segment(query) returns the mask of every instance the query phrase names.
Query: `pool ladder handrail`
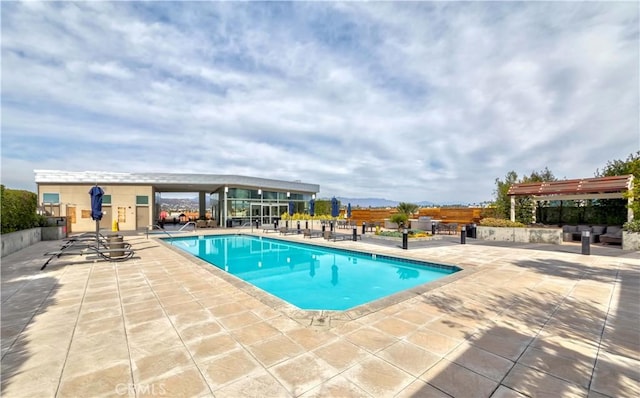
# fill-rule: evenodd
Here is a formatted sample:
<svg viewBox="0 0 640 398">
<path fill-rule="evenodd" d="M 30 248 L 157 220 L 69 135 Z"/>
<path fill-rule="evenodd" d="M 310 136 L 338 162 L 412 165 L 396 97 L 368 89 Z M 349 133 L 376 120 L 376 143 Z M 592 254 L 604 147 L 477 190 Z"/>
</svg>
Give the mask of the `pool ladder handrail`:
<svg viewBox="0 0 640 398">
<path fill-rule="evenodd" d="M 192 221 L 188 221 L 190 222 L 185 223 L 182 227 L 177 230 L 180 232 L 182 232 L 187 226 L 192 225 L 193 225 L 193 232 L 197 231 L 196 230 L 196 223 Z"/>
<path fill-rule="evenodd" d="M 151 228 L 147 228 L 146 233 L 146 239 L 148 239 L 149 234 L 149 230 L 152 230 L 157 229 L 166 234 L 170 237 L 171 241 L 173 240 L 173 236 L 167 231 L 163 228 L 156 224 L 150 225 Z"/>
</svg>

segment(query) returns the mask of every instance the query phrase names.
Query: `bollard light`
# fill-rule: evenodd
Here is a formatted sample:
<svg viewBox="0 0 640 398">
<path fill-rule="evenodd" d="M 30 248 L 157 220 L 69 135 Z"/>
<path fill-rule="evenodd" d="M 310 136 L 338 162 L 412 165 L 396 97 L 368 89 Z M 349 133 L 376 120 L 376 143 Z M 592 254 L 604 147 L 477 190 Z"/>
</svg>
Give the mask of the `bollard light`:
<svg viewBox="0 0 640 398">
<path fill-rule="evenodd" d="M 353 226 L 353 241 L 357 241 L 357 227 L 355 226 Z"/>
<path fill-rule="evenodd" d="M 590 231 L 582 231 L 581 239 L 582 247 L 582 254 L 585 255 L 590 255 Z"/>
<path fill-rule="evenodd" d="M 461 229 L 461 244 L 465 244 L 466 242 L 466 228 L 463 226 Z"/>
<path fill-rule="evenodd" d="M 405 227 L 403 230 L 403 232 L 402 249 L 407 250 L 408 248 L 408 231 Z"/>
<path fill-rule="evenodd" d="M 362 233 L 364 236 L 366 229 L 366 222 L 363 222 L 362 225 Z"/>
</svg>

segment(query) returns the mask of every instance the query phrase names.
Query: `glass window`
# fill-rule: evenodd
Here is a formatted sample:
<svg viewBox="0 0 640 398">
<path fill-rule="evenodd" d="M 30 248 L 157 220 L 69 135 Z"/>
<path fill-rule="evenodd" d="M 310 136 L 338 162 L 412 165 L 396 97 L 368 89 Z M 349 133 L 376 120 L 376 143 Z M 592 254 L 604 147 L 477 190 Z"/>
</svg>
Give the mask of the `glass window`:
<svg viewBox="0 0 640 398">
<path fill-rule="evenodd" d="M 229 215 L 232 217 L 248 217 L 249 205 L 249 201 L 237 200 L 229 200 Z"/>
<path fill-rule="evenodd" d="M 149 203 L 149 198 L 148 196 L 138 195 L 136 197 L 136 205 L 148 205 Z"/>
<path fill-rule="evenodd" d="M 263 191 L 263 199 L 266 200 L 277 200 L 278 196 L 278 194 L 277 192 L 267 191 Z"/>
<path fill-rule="evenodd" d="M 59 193 L 43 193 L 43 203 L 59 204 L 60 202 L 59 197 Z"/>
<path fill-rule="evenodd" d="M 113 203 L 111 201 L 111 195 L 103 195 L 103 199 L 102 203 L 106 205 L 107 204 L 109 204 Z"/>
</svg>

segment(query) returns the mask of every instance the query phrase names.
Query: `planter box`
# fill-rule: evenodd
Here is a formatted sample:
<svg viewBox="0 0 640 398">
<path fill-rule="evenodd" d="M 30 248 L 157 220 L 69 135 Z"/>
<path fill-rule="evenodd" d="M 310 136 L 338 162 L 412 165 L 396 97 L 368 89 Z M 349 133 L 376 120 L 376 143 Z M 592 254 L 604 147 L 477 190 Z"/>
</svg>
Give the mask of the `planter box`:
<svg viewBox="0 0 640 398">
<path fill-rule="evenodd" d="M 477 226 L 477 239 L 481 240 L 496 241 L 530 243 L 538 243 L 561 244 L 563 239 L 562 229 L 558 228 L 518 228 L 496 227 Z"/>
<path fill-rule="evenodd" d="M 42 241 L 54 240 L 58 240 L 66 238 L 66 226 L 51 226 L 49 227 L 42 227 L 41 237 Z"/>
<path fill-rule="evenodd" d="M 398 224 L 392 222 L 387 219 L 385 219 L 384 222 L 384 228 L 387 229 L 398 229 Z"/>
<path fill-rule="evenodd" d="M 625 250 L 636 251 L 640 251 L 640 233 L 634 232 L 623 231 L 622 238 L 622 249 Z"/>
</svg>

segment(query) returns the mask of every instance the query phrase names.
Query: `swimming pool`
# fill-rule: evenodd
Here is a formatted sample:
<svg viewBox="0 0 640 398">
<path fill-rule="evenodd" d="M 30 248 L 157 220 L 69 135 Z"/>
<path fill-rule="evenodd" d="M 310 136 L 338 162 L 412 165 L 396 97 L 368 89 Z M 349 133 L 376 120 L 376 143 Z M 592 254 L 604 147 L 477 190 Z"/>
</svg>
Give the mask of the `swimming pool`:
<svg viewBox="0 0 640 398">
<path fill-rule="evenodd" d="M 301 309 L 308 310 L 346 310 L 444 277 L 461 270 L 456 267 L 352 251 L 246 235 L 211 235 L 207 236 L 175 237 L 169 241 L 175 246 Z"/>
</svg>

